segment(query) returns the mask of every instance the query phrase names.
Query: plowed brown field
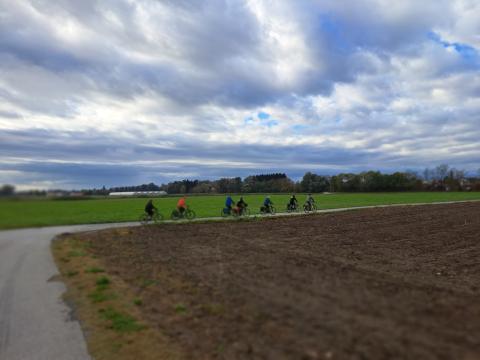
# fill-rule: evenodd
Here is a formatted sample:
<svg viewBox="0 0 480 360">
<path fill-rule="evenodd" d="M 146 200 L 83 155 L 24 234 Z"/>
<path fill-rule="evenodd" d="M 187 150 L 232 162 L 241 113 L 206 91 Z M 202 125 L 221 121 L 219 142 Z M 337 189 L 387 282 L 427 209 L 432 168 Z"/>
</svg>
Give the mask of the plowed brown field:
<svg viewBox="0 0 480 360">
<path fill-rule="evenodd" d="M 97 232 L 83 235 L 83 240 L 91 242 L 90 250 L 104 262 L 107 271 L 124 279 L 143 300 L 142 312 L 149 325 L 160 330 L 185 352 L 187 358 L 270 359 L 480 359 L 480 203 L 383 208 L 299 217 L 287 217 L 248 221 L 166 225 Z"/>
</svg>

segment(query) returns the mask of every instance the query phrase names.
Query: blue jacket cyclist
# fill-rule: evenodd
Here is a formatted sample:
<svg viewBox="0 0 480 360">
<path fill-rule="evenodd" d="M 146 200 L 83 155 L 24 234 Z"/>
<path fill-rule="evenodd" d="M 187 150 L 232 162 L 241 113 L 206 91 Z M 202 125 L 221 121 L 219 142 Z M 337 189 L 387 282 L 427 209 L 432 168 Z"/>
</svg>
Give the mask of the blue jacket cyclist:
<svg viewBox="0 0 480 360">
<path fill-rule="evenodd" d="M 230 195 L 228 195 L 226 199 L 225 206 L 227 208 L 229 212 L 232 210 L 232 207 L 234 203 L 234 201 Z"/>
</svg>

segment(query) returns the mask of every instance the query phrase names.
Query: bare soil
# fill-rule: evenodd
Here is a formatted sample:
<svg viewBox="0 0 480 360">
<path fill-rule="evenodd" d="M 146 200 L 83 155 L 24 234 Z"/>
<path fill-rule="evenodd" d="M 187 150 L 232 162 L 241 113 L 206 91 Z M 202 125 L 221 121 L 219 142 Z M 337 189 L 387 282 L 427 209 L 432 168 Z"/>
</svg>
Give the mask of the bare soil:
<svg viewBox="0 0 480 360">
<path fill-rule="evenodd" d="M 81 322 L 89 353 L 93 359 L 98 360 L 160 360 L 167 359 L 172 360 L 183 359 L 181 352 L 175 348 L 169 338 L 152 327 L 145 326 L 139 306 L 135 305 L 135 296 L 129 285 L 120 278 L 103 272 L 101 259 L 88 255 L 88 242 L 77 239 L 77 234 L 65 234 L 56 238 L 52 243 L 52 251 L 61 274 L 50 280 L 62 280 L 66 285 L 68 289 L 63 298 L 71 309 L 70 317 Z M 130 330 L 118 329 L 112 326 L 112 321 L 103 315 L 107 309 L 112 309 L 124 319 L 129 318 L 128 323 L 123 322 L 124 327 L 130 324 Z M 103 285 L 104 290 L 98 291 L 97 280 L 104 277 L 108 278 L 111 284 Z M 131 328 L 132 320 L 136 324 L 135 329 Z"/>
<path fill-rule="evenodd" d="M 183 351 L 186 358 L 209 359 L 480 359 L 480 203 L 383 208 L 299 217 L 288 217 L 246 221 L 192 224 L 171 224 L 83 234 L 82 240 L 89 243 L 88 249 L 102 261 L 108 273 L 120 277 L 143 302 L 141 309 L 142 315 L 149 325 L 166 335 L 171 342 Z"/>
</svg>

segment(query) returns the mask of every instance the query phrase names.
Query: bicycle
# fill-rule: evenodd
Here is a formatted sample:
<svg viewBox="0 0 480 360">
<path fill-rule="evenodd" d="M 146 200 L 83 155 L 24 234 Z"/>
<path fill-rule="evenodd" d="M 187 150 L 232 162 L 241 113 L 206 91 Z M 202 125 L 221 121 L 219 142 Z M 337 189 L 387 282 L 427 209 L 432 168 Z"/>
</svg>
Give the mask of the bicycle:
<svg viewBox="0 0 480 360">
<path fill-rule="evenodd" d="M 221 211 L 221 217 L 225 217 L 232 216 L 236 213 L 235 212 L 233 208 L 224 207 Z"/>
<path fill-rule="evenodd" d="M 239 209 L 239 213 L 238 211 L 237 216 L 249 216 L 251 215 L 250 208 L 249 210 L 248 206 L 246 206 L 241 209 Z"/>
<path fill-rule="evenodd" d="M 260 213 L 264 215 L 267 214 L 274 215 L 276 211 L 275 207 L 273 205 L 270 205 L 266 206 L 261 206 L 260 211 Z"/>
<path fill-rule="evenodd" d="M 303 209 L 305 213 L 311 212 L 315 212 L 317 211 L 317 207 L 315 203 L 310 203 L 306 202 L 303 206 Z"/>
<path fill-rule="evenodd" d="M 196 212 L 188 207 L 182 212 L 181 213 L 178 209 L 174 209 L 171 214 L 170 218 L 173 220 L 185 219 L 190 220 L 194 219 L 196 216 Z"/>
<path fill-rule="evenodd" d="M 245 216 L 249 216 L 250 214 L 250 209 L 246 206 L 242 208 L 242 209 L 238 207 L 234 207 L 231 209 L 224 207 L 221 211 L 221 217 L 225 217 L 232 216 L 236 217 Z"/>
<path fill-rule="evenodd" d="M 293 205 L 289 203 L 288 203 L 286 207 L 286 211 L 289 213 L 294 212 L 298 212 L 299 210 L 299 206 L 297 204 L 293 204 Z"/>
<path fill-rule="evenodd" d="M 146 225 L 150 223 L 156 224 L 163 220 L 163 215 L 157 210 L 156 209 L 153 213 L 153 215 L 149 215 L 149 214 L 145 212 L 139 217 L 139 221 L 142 225 Z"/>
</svg>

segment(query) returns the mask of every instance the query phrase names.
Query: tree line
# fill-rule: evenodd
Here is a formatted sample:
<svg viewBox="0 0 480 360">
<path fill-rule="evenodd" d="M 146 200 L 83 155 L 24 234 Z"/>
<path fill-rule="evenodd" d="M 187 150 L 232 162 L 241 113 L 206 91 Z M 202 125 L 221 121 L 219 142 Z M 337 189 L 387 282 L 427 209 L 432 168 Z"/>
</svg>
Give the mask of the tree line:
<svg viewBox="0 0 480 360">
<path fill-rule="evenodd" d="M 99 189 L 84 189 L 77 192 L 83 195 L 107 195 L 111 192 L 154 191 L 165 191 L 169 194 L 214 194 L 237 193 L 291 193 L 350 192 L 383 192 L 414 191 L 480 191 L 480 168 L 477 176 L 467 176 L 465 171 L 452 168 L 447 165 L 440 165 L 434 168 L 427 168 L 421 173 L 413 171 L 396 172 L 391 174 L 382 173 L 378 171 L 369 171 L 357 173 L 341 173 L 333 176 L 316 174 L 311 172 L 306 172 L 300 181 L 295 181 L 291 179 L 284 173 L 263 174 L 247 176 L 243 179 L 239 177 L 229 178 L 223 178 L 215 180 L 192 180 L 188 179 L 170 182 L 166 184 L 158 185 L 152 183 L 135 186 L 113 187 L 109 188 L 103 187 Z M 10 196 L 14 194 L 14 188 L 10 185 L 4 185 L 0 190 L 0 196 Z M 46 192 L 30 191 L 30 195 L 42 195 Z"/>
<path fill-rule="evenodd" d="M 372 192 L 425 191 L 480 191 L 480 176 L 467 178 L 465 172 L 444 165 L 431 169 L 427 169 L 421 174 L 412 171 L 398 172 L 387 174 L 376 171 L 369 171 L 358 173 L 341 173 L 333 176 L 316 174 L 311 172 L 306 172 L 300 181 L 295 181 L 291 179 L 284 173 L 264 174 L 247 176 L 243 179 L 239 177 L 229 178 L 223 178 L 216 180 L 187 180 L 175 181 L 155 187 L 150 186 L 150 190 L 162 190 L 170 194 L 210 194 L 241 193 L 293 193 L 348 192 Z M 127 191 L 135 191 L 140 189 L 135 188 Z M 428 177 L 422 176 L 428 173 Z"/>
<path fill-rule="evenodd" d="M 232 193 L 297 193 L 302 192 L 306 193 L 335 192 L 388 192 L 411 191 L 480 191 L 480 169 L 477 177 L 466 177 L 465 171 L 451 168 L 447 165 L 440 165 L 435 168 L 423 170 L 423 175 L 413 171 L 398 172 L 387 174 L 376 171 L 369 171 L 357 173 L 341 173 L 333 176 L 316 174 L 308 171 L 300 181 L 293 181 L 285 173 L 265 174 L 248 176 L 243 179 L 239 177 L 214 180 L 189 180 L 177 181 L 162 185 L 158 188 L 170 194 L 187 193 L 199 194 Z"/>
</svg>

